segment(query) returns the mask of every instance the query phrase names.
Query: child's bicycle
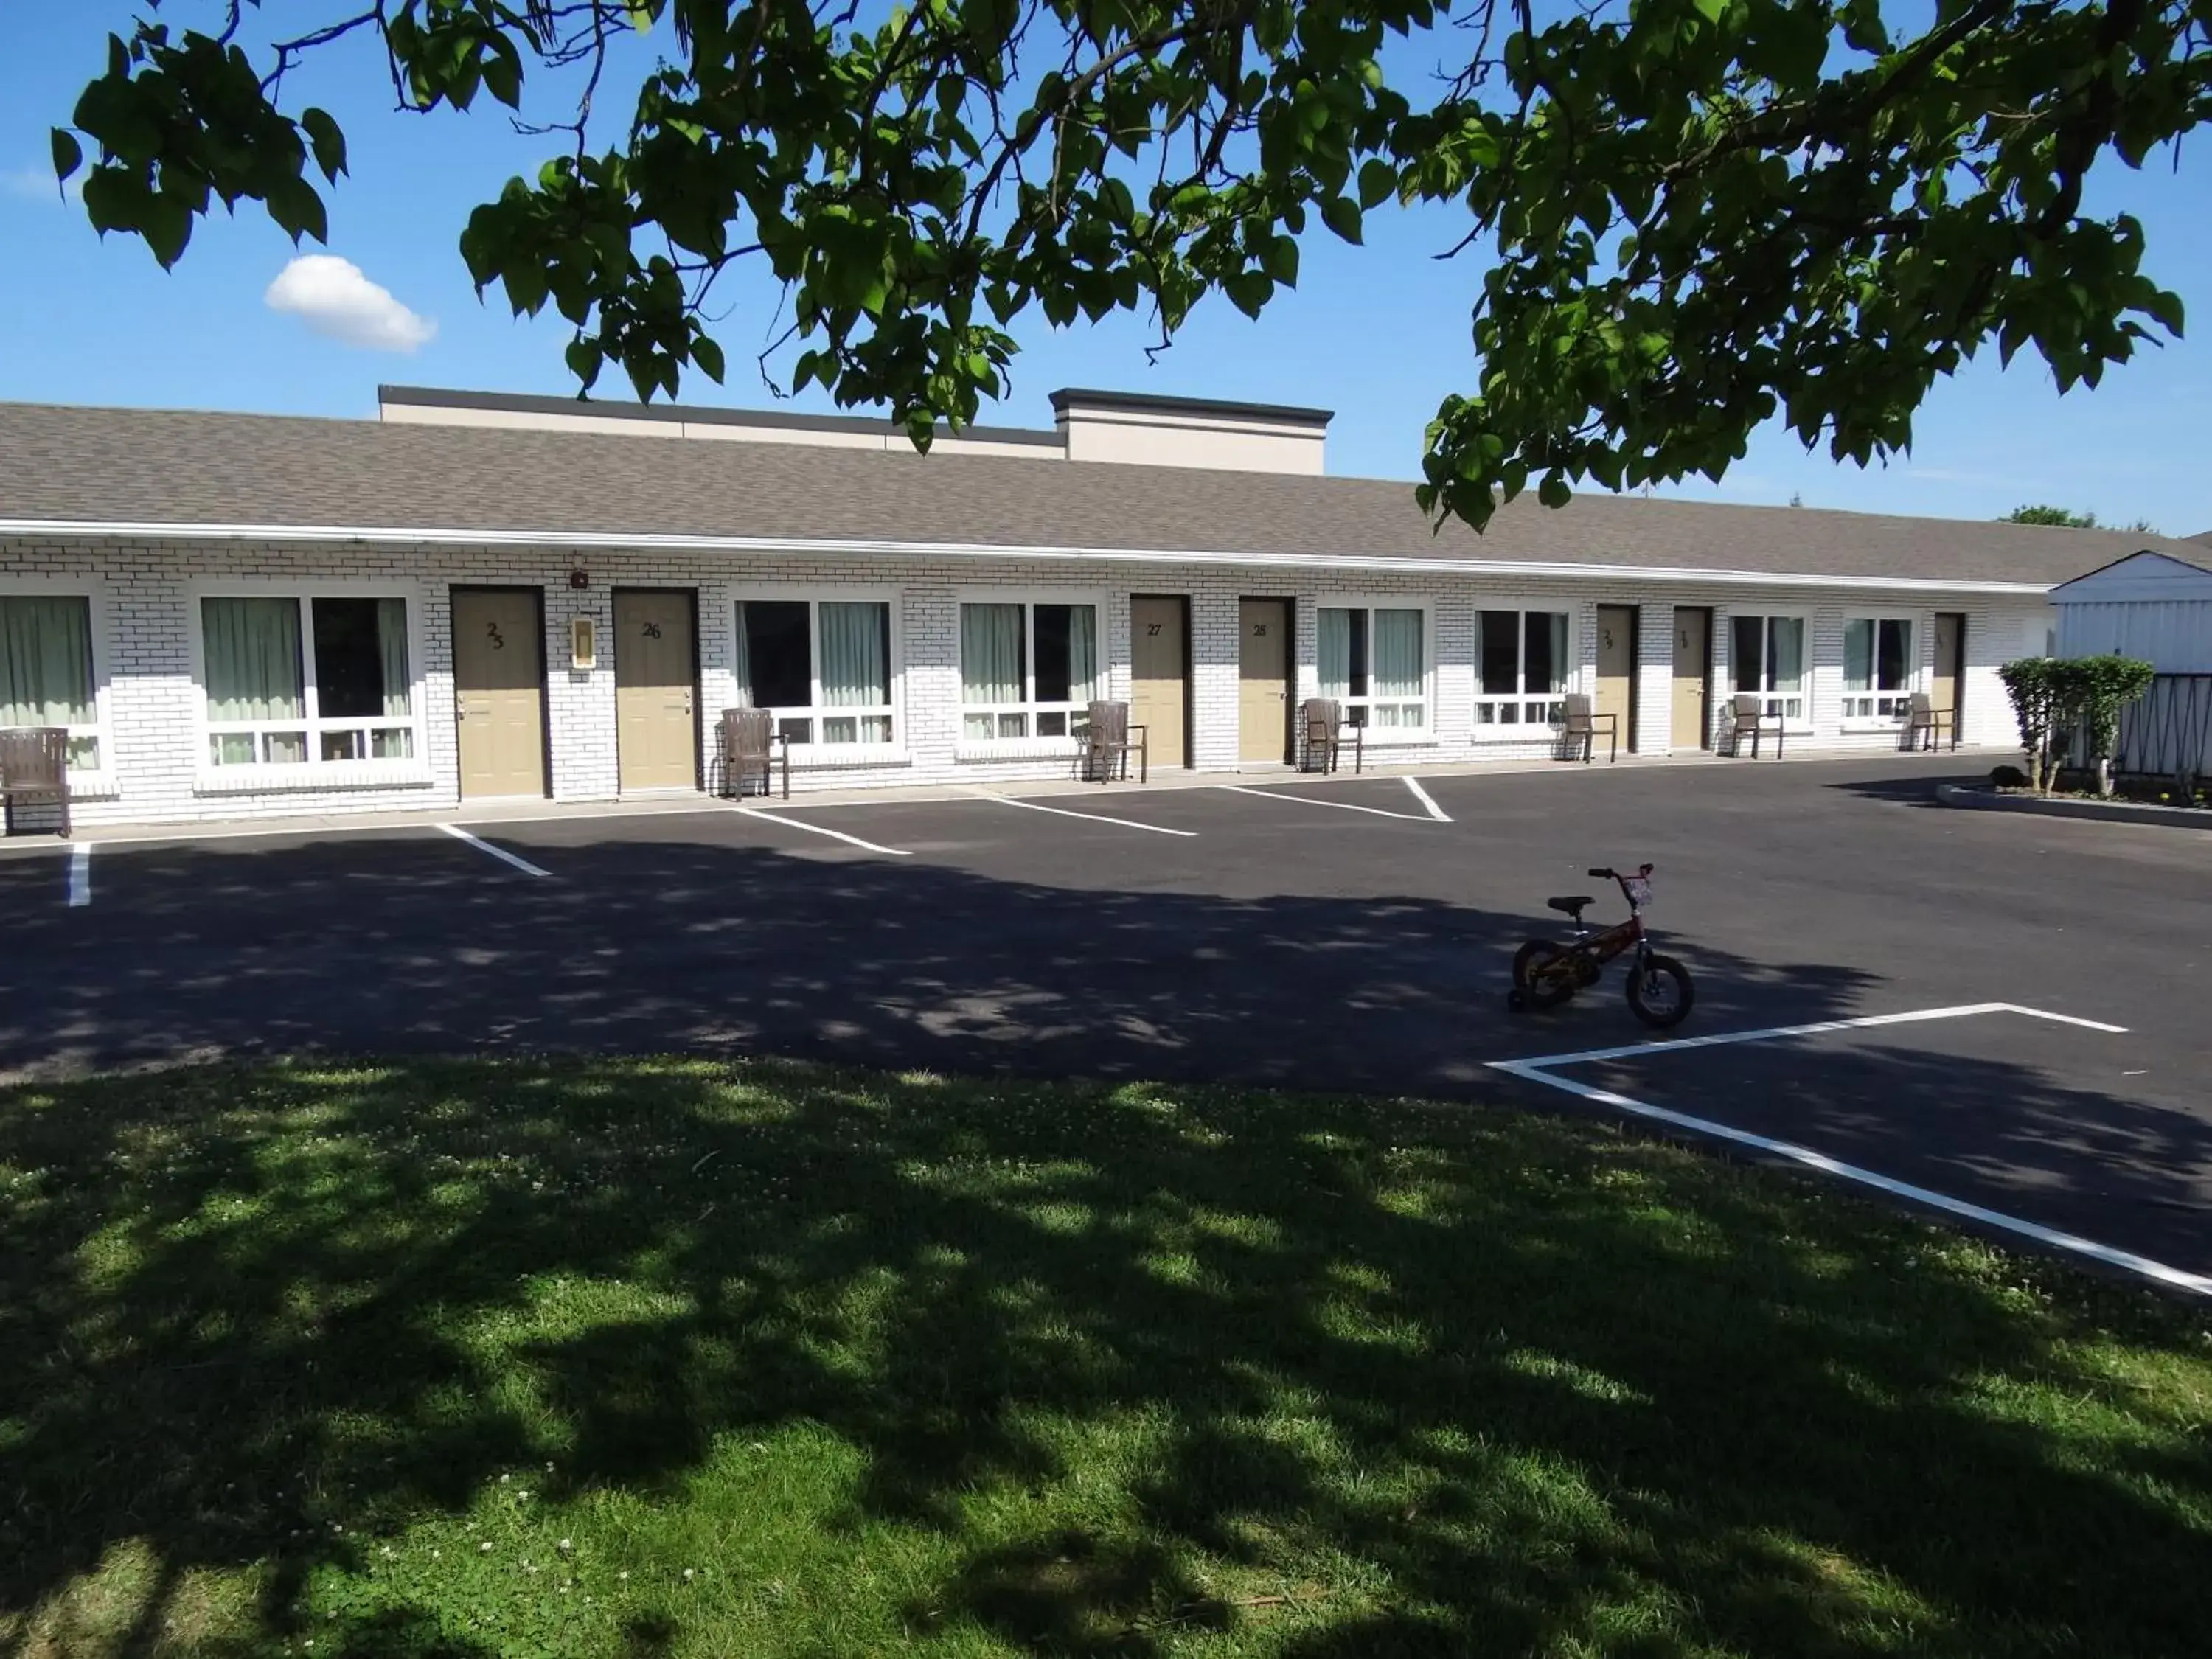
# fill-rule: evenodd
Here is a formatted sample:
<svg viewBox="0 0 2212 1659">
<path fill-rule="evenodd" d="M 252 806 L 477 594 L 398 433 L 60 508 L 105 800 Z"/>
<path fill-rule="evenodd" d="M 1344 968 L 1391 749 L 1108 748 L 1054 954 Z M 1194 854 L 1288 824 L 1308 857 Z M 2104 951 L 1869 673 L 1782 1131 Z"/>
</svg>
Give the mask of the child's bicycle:
<svg viewBox="0 0 2212 1659">
<path fill-rule="evenodd" d="M 1579 989 L 1597 984 L 1605 965 L 1630 949 L 1635 951 L 1626 985 L 1627 1000 L 1637 1017 L 1648 1026 L 1663 1030 L 1680 1024 L 1692 1009 L 1694 993 L 1690 975 L 1680 962 L 1652 951 L 1640 914 L 1650 899 L 1652 865 L 1645 864 L 1632 876 L 1606 868 L 1590 868 L 1589 876 L 1616 880 L 1632 911 L 1628 921 L 1595 933 L 1582 921 L 1582 910 L 1595 901 L 1588 896 L 1547 898 L 1547 908 L 1568 915 L 1577 931 L 1568 943 L 1537 938 L 1523 944 L 1515 957 L 1510 1007 L 1547 1009 L 1564 1004 Z"/>
</svg>

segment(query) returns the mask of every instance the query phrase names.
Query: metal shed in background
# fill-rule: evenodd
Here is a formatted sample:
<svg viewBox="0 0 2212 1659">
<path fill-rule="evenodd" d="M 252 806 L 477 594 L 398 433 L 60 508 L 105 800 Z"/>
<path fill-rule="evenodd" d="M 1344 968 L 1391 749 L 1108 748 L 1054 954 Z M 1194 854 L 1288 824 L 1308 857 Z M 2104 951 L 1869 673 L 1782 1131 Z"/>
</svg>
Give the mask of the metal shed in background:
<svg viewBox="0 0 2212 1659">
<path fill-rule="evenodd" d="M 2058 614 L 2056 655 L 2072 658 L 2114 653 L 2148 661 L 2161 673 L 2212 672 L 2212 547 L 2207 547 L 2204 564 L 2193 564 L 2166 554 L 2142 550 L 2057 587 L 2049 597 Z"/>
<path fill-rule="evenodd" d="M 2057 615 L 2056 654 L 2067 659 L 2117 653 L 2149 662 L 2159 674 L 2151 692 L 2124 716 L 2115 767 L 2121 771 L 2163 776 L 2212 775 L 2212 545 L 2202 563 L 2144 550 L 2053 589 L 2050 598 Z"/>
</svg>

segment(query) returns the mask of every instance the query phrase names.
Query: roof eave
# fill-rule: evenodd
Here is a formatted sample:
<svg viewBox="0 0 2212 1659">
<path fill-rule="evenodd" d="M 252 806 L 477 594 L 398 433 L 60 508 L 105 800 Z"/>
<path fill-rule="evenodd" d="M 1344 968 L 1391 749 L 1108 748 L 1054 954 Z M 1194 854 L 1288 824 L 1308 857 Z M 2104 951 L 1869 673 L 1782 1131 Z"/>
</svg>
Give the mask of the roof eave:
<svg viewBox="0 0 2212 1659">
<path fill-rule="evenodd" d="M 1777 588 L 1877 588 L 1891 591 L 2044 597 L 2056 584 L 1964 578 L 1933 578 L 1648 566 L 1558 561 L 1432 558 L 1358 554 L 1255 553 L 1215 550 L 1112 548 L 822 538 L 786 538 L 532 530 L 26 520 L 0 520 L 0 535 L 220 541 L 263 541 L 707 552 L 1027 560 L 1038 562 L 1167 563 L 1341 571 L 1347 567 L 1379 573 L 1687 583 L 1722 582 Z"/>
</svg>

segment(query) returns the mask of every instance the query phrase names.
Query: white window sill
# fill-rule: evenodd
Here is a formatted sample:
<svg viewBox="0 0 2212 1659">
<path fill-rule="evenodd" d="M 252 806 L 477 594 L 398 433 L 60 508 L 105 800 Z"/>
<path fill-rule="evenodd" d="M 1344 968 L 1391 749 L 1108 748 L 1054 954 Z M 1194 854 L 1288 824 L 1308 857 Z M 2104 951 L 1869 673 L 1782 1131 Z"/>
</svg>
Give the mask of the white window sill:
<svg viewBox="0 0 2212 1659">
<path fill-rule="evenodd" d="M 193 792 L 199 795 L 236 795 L 276 793 L 324 793 L 355 790 L 428 788 L 435 781 L 427 769 L 415 762 L 381 764 L 336 763 L 281 767 L 251 765 L 204 769 L 196 775 Z"/>
<path fill-rule="evenodd" d="M 1440 740 L 1433 732 L 1415 728 L 1389 728 L 1367 727 L 1356 728 L 1364 732 L 1364 748 L 1370 752 L 1378 749 L 1428 747 L 1436 746 Z M 1346 728 L 1345 734 L 1347 738 L 1353 728 Z"/>
<path fill-rule="evenodd" d="M 1844 734 L 1878 734 L 1901 735 L 1905 728 L 1905 720 L 1900 717 L 1859 718 L 1844 719 L 1838 728 Z"/>
<path fill-rule="evenodd" d="M 787 746 L 793 769 L 797 772 L 821 769 L 867 767 L 894 768 L 911 766 L 912 756 L 903 749 L 887 744 L 793 744 Z"/>
<path fill-rule="evenodd" d="M 1076 758 L 1087 751 L 1087 744 L 1083 738 L 1048 737 L 1000 739 L 963 739 L 956 745 L 956 761 L 979 762 L 1029 759 L 1060 760 Z"/>
<path fill-rule="evenodd" d="M 1516 726 L 1480 725 L 1472 727 L 1472 740 L 1476 743 L 1505 743 L 1558 740 L 1563 735 L 1563 728 L 1544 724 L 1528 724 Z"/>
</svg>

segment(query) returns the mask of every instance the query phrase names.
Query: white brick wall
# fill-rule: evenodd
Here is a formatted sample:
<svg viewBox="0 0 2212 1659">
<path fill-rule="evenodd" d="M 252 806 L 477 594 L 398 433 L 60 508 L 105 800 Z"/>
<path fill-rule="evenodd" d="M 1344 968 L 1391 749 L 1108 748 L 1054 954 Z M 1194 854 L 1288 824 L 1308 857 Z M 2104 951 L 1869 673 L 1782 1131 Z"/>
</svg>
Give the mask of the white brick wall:
<svg viewBox="0 0 2212 1659">
<path fill-rule="evenodd" d="M 1593 686 L 1597 604 L 1640 606 L 1638 751 L 1668 749 L 1674 609 L 1678 604 L 1713 609 L 1716 708 L 1727 696 L 1730 611 L 1787 611 L 1808 617 L 1813 738 L 1824 744 L 1894 745 L 1893 734 L 1840 732 L 1842 623 L 1850 614 L 1911 615 L 1923 672 L 1932 661 L 1933 612 L 1944 608 L 1967 613 L 1966 743 L 2009 744 L 2014 733 L 1996 666 L 2040 642 L 2051 612 L 2039 600 L 1932 599 L 1899 605 L 1893 596 L 1674 584 L 1346 573 L 1333 580 L 1273 568 L 951 559 L 745 558 L 614 550 L 580 557 L 519 549 L 0 538 L 0 587 L 92 593 L 112 786 L 78 810 L 87 823 L 452 806 L 459 798 L 449 591 L 456 584 L 543 587 L 554 795 L 584 801 L 617 795 L 612 590 L 625 587 L 685 587 L 699 593 L 700 752 L 713 755 L 715 715 L 734 699 L 732 596 L 768 585 L 896 593 L 900 753 L 894 763 L 807 767 L 801 750 L 794 784 L 851 787 L 1068 775 L 1070 759 L 961 757 L 957 605 L 966 590 L 1089 591 L 1107 596 L 1100 640 L 1112 696 L 1128 695 L 1130 592 L 1190 596 L 1196 766 L 1223 771 L 1237 767 L 1239 597 L 1292 599 L 1297 695 L 1315 686 L 1313 613 L 1317 598 L 1419 599 L 1433 605 L 1431 732 L 1407 744 L 1370 732 L 1370 757 L 1440 761 L 1540 757 L 1550 751 L 1548 737 L 1476 738 L 1473 720 L 1478 611 L 1486 605 L 1553 605 L 1573 612 L 1577 690 Z M 246 579 L 312 590 L 325 583 L 408 584 L 422 659 L 416 666 L 425 701 L 419 780 L 402 786 L 213 793 L 205 786 L 198 749 L 199 695 L 191 670 L 194 584 Z M 570 622 L 589 616 L 599 630 L 597 668 L 569 669 Z M 572 568 L 588 571 L 588 586 L 570 588 Z"/>
</svg>

